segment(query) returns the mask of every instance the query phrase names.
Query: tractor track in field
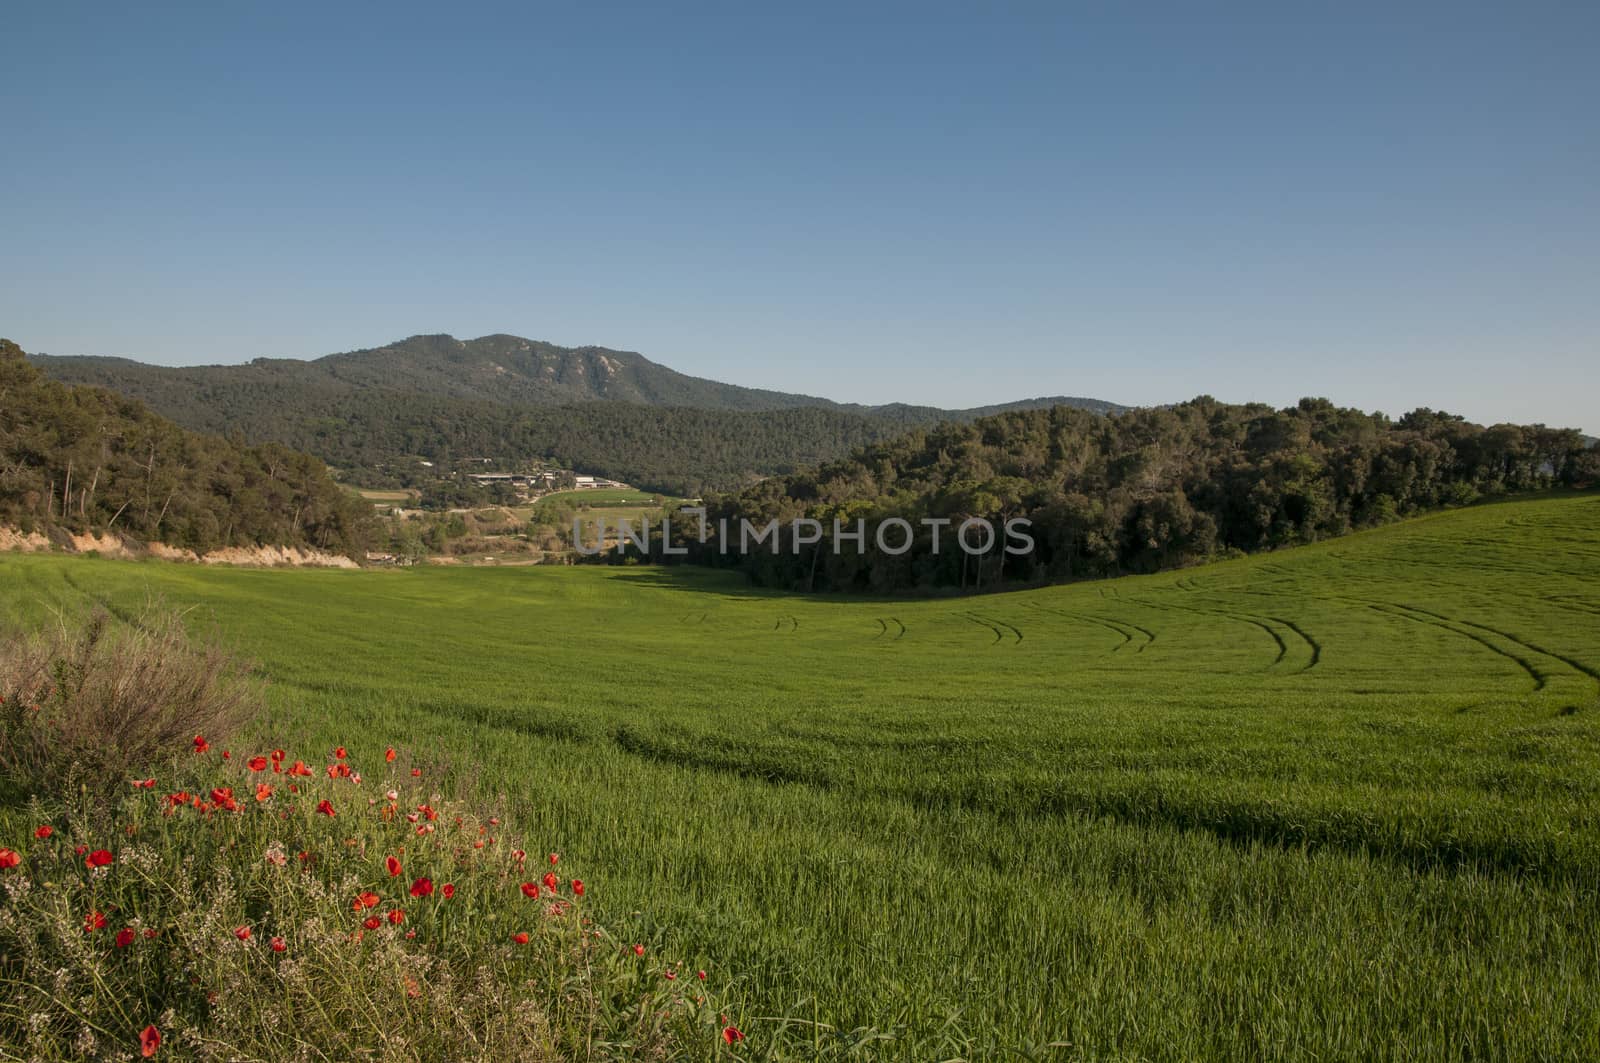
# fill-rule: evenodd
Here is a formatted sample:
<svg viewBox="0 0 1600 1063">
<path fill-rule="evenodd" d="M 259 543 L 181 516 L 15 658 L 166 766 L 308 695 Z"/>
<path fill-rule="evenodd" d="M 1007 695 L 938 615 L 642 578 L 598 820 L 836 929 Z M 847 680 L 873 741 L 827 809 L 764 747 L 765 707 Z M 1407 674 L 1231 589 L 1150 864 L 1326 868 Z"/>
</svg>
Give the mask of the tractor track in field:
<svg viewBox="0 0 1600 1063">
<path fill-rule="evenodd" d="M 975 613 L 968 614 L 994 629 L 1002 632 L 1002 638 L 1004 637 L 1003 633 L 1008 632 L 1012 635 L 1015 641 L 1020 643 L 1023 639 L 1023 632 L 1015 626 L 1002 620 Z"/>
<path fill-rule="evenodd" d="M 1288 674 L 1302 674 L 1318 666 L 1322 653 L 1322 646 L 1317 640 L 1297 624 L 1279 617 L 1231 612 L 1223 609 L 1208 609 L 1195 606 L 1172 604 L 1163 605 L 1141 600 L 1147 607 L 1159 609 L 1177 609 L 1202 615 L 1213 616 L 1253 626 L 1265 632 L 1275 643 L 1278 651 L 1267 669 L 1275 668 L 1289 659 L 1290 643 L 1282 632 L 1286 631 L 1305 647 L 1308 655 L 1307 662 Z"/>
<path fill-rule="evenodd" d="M 1489 633 L 1537 654 L 1559 661 L 1575 671 L 1588 677 L 1600 686 L 1600 671 L 1575 659 L 1554 652 L 1505 631 L 1472 621 L 1447 617 L 1415 606 L 1403 606 L 1418 613 L 1434 617 L 1442 621 L 1449 621 Z"/>
<path fill-rule="evenodd" d="M 776 632 L 784 629 L 784 624 L 788 625 L 787 630 L 791 633 L 796 632 L 799 626 L 798 621 L 795 617 L 786 614 L 778 617 L 775 622 L 773 630 Z"/>
<path fill-rule="evenodd" d="M 1439 629 L 1472 640 L 1490 651 L 1514 662 L 1533 680 L 1535 692 L 1544 689 L 1547 684 L 1547 676 L 1522 656 L 1496 645 L 1483 636 L 1461 629 L 1458 622 L 1447 622 L 1437 614 L 1427 613 L 1401 604 L 1391 603 L 1365 602 L 1368 607 L 1381 613 Z"/>
<path fill-rule="evenodd" d="M 895 617 L 887 618 L 874 618 L 880 629 L 877 635 L 873 635 L 873 640 L 889 636 L 891 631 L 891 623 L 896 630 L 889 641 L 895 641 L 903 637 L 906 632 L 906 626 Z"/>
<path fill-rule="evenodd" d="M 1133 652 L 1140 653 L 1155 640 L 1155 634 L 1147 629 L 1121 621 L 1113 621 L 1106 618 L 1088 614 L 1071 612 L 1039 605 L 1030 606 L 1041 612 L 1094 625 L 1118 634 L 1124 640 L 1107 652 L 1116 653 L 1135 642 L 1134 631 L 1143 636 L 1143 640 L 1136 645 Z"/>
<path fill-rule="evenodd" d="M 984 627 L 993 633 L 994 637 L 993 642 L 998 643 L 1002 640 L 1003 636 L 1001 629 L 993 623 L 980 618 L 977 615 L 969 613 L 962 613 L 962 618 L 974 624 Z"/>
</svg>

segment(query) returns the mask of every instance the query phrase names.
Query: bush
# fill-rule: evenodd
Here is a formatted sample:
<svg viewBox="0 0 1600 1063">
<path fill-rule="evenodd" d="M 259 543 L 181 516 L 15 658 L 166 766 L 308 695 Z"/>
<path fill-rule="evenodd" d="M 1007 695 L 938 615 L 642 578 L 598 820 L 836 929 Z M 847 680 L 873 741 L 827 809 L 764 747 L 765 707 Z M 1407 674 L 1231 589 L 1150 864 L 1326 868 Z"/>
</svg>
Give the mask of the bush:
<svg viewBox="0 0 1600 1063">
<path fill-rule="evenodd" d="M 96 797 L 112 797 L 130 779 L 200 732 L 226 739 L 251 717 L 259 700 L 240 661 L 216 644 L 191 642 L 177 612 L 154 605 L 127 623 L 117 622 L 101 610 L 79 625 L 64 617 L 43 634 L 11 629 L 0 636 L 0 781 L 6 799 L 15 802 L 33 795 L 59 795 L 84 784 Z"/>
<path fill-rule="evenodd" d="M 525 855 L 505 822 L 430 790 L 424 774 L 393 753 L 364 780 L 341 749 L 313 769 L 281 753 L 226 759 L 196 736 L 193 753 L 130 788 L 103 832 L 52 822 L 37 802 L 27 827 L 0 849 L 0 1056 L 34 1059 L 135 1058 L 139 1053 L 202 1059 L 407 1060 L 710 1059 L 739 1054 L 744 1037 L 713 1001 L 706 972 L 659 959 L 654 942 L 609 934 L 585 914 L 587 889 L 554 854 Z"/>
</svg>

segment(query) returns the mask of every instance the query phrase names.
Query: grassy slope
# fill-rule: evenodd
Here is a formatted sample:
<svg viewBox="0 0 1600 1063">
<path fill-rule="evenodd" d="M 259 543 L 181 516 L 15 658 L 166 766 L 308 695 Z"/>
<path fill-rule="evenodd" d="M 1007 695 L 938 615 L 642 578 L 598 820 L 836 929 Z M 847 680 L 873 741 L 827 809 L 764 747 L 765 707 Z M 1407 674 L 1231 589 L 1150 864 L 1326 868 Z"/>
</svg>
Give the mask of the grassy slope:
<svg viewBox="0 0 1600 1063">
<path fill-rule="evenodd" d="M 280 731 L 326 742 L 433 745 L 460 770 L 527 803 L 528 828 L 596 872 L 597 904 L 658 916 L 689 952 L 746 975 L 757 1013 L 899 1029 L 878 1051 L 896 1059 L 1063 1040 L 1085 1055 L 1264 1058 L 1322 1049 L 1328 1056 L 1588 1056 L 1600 1026 L 1600 497 L 1586 495 L 1473 508 L 1307 548 L 1171 574 L 962 600 L 820 600 L 751 592 L 715 573 L 642 569 L 424 570 L 356 573 L 221 570 L 51 557 L 0 558 L 0 600 L 34 613 L 46 602 L 99 597 L 120 608 L 154 590 L 200 609 L 260 660 L 276 685 Z"/>
</svg>

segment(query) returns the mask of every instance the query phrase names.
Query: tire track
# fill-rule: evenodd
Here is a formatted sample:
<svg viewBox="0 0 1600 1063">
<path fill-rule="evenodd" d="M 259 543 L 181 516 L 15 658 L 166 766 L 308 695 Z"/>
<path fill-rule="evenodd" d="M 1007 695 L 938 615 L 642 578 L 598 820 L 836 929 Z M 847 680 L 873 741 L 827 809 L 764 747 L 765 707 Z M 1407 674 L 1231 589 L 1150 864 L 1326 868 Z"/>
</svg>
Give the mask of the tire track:
<svg viewBox="0 0 1600 1063">
<path fill-rule="evenodd" d="M 1367 602 L 1370 608 L 1386 615 L 1390 615 L 1450 632 L 1478 643 L 1495 654 L 1511 660 L 1524 670 L 1533 681 L 1535 691 L 1543 690 L 1547 683 L 1547 677 L 1529 661 L 1521 656 L 1497 646 L 1485 638 L 1470 631 L 1464 631 L 1452 624 L 1442 622 L 1438 619 L 1426 619 L 1437 614 L 1413 615 L 1406 606 L 1396 604 Z"/>
<path fill-rule="evenodd" d="M 987 625 L 1010 632 L 1014 637 L 1015 641 L 1020 643 L 1024 637 L 1021 630 L 1013 625 L 1001 620 L 974 613 L 971 615 L 981 620 Z"/>
<path fill-rule="evenodd" d="M 1414 606 L 1404 606 L 1413 611 L 1477 629 L 1499 637 L 1533 652 L 1560 662 L 1600 684 L 1600 671 L 1572 658 L 1556 653 L 1504 631 L 1469 620 L 1451 618 Z"/>
<path fill-rule="evenodd" d="M 1003 636 L 1000 628 L 991 623 L 980 618 L 974 614 L 969 613 L 959 614 L 970 622 L 986 628 L 992 632 L 994 636 L 994 642 L 998 643 L 1002 640 Z"/>
<path fill-rule="evenodd" d="M 1041 612 L 1094 625 L 1118 634 L 1124 640 L 1109 651 L 1113 653 L 1118 652 L 1134 642 L 1134 630 L 1144 637 L 1144 641 L 1135 646 L 1134 653 L 1142 652 L 1145 647 L 1155 640 L 1154 634 L 1146 629 L 1128 624 L 1124 621 L 1112 621 L 1103 617 L 1066 611 L 1033 604 L 1031 607 Z"/>
</svg>

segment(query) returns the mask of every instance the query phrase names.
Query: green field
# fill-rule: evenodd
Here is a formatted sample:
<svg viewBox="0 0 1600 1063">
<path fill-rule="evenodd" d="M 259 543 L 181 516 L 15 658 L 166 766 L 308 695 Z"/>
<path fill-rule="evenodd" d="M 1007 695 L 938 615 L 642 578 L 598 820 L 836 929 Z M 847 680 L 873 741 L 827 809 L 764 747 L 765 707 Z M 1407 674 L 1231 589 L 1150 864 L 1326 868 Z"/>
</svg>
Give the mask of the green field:
<svg viewBox="0 0 1600 1063">
<path fill-rule="evenodd" d="M 515 802 L 524 823 L 591 887 L 601 912 L 641 913 L 663 943 L 737 978 L 751 1053 L 759 1059 L 784 1016 L 815 1050 L 889 1059 L 1592 1059 L 1600 1055 L 1600 498 L 1591 493 L 1475 507 L 1308 547 L 1168 574 L 972 598 L 931 600 L 810 598 L 752 591 L 725 574 L 658 568 L 437 569 L 359 572 L 234 570 L 50 556 L 0 556 L 0 602 L 37 618 L 52 604 L 99 600 L 121 613 L 159 592 L 257 657 L 274 687 L 272 733 L 346 745 L 370 761 L 390 742 L 426 750 L 465 782 Z"/>
<path fill-rule="evenodd" d="M 665 502 L 680 501 L 667 496 L 658 495 L 632 488 L 593 488 L 588 489 L 553 492 L 540 497 L 539 502 L 562 503 L 579 507 L 646 506 L 653 506 L 655 498 L 662 498 Z"/>
</svg>

